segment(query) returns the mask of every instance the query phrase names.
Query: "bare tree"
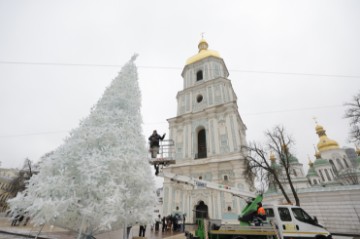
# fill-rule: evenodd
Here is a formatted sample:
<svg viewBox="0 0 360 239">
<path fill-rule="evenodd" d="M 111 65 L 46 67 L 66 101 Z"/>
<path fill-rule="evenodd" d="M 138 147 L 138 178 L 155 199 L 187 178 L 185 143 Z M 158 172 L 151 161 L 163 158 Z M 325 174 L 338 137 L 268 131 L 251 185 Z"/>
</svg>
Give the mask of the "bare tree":
<svg viewBox="0 0 360 239">
<path fill-rule="evenodd" d="M 354 142 L 359 144 L 360 142 L 360 90 L 357 95 L 354 96 L 351 102 L 344 103 L 347 108 L 345 112 L 345 118 L 351 119 L 350 120 L 350 128 L 351 126 L 350 135 L 350 140 Z"/>
<path fill-rule="evenodd" d="M 19 171 L 18 176 L 12 180 L 10 190 L 12 197 L 14 197 L 18 194 L 17 193 L 22 191 L 25 190 L 27 181 L 30 179 L 33 173 L 32 168 L 32 163 L 30 159 L 26 158 L 24 162 L 23 168 Z"/>
<path fill-rule="evenodd" d="M 260 185 L 263 185 L 264 180 L 275 184 L 280 190 L 288 203 L 292 203 L 283 185 L 288 183 L 295 201 L 296 205 L 300 206 L 300 201 L 292 182 L 291 173 L 291 160 L 292 156 L 289 150 L 292 146 L 294 142 L 290 136 L 286 134 L 284 127 L 280 126 L 276 126 L 272 131 L 266 131 L 265 136 L 268 142 L 264 146 L 258 143 L 252 143 L 248 146 L 242 146 L 246 153 L 244 155 L 247 160 L 247 173 L 252 175 L 260 181 Z M 277 157 L 279 164 L 269 161 L 269 154 L 266 152 L 273 152 Z M 264 171 L 266 176 L 264 178 Z"/>
</svg>

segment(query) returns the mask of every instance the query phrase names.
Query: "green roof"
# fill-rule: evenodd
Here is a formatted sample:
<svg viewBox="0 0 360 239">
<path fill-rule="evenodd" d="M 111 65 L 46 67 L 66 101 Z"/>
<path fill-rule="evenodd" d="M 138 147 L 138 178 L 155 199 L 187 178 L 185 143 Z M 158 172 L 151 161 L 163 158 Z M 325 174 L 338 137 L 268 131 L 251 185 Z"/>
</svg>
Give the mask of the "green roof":
<svg viewBox="0 0 360 239">
<path fill-rule="evenodd" d="M 299 163 L 299 161 L 296 157 L 291 154 L 289 158 L 289 162 L 292 163 L 297 162 L 295 163 Z"/>
<path fill-rule="evenodd" d="M 329 161 L 328 161 L 324 159 L 319 158 L 315 160 L 314 164 L 315 168 L 317 166 L 326 165 L 330 165 Z"/>
<path fill-rule="evenodd" d="M 314 176 L 318 176 L 314 168 L 315 167 L 310 167 L 307 173 L 306 177 Z"/>
</svg>

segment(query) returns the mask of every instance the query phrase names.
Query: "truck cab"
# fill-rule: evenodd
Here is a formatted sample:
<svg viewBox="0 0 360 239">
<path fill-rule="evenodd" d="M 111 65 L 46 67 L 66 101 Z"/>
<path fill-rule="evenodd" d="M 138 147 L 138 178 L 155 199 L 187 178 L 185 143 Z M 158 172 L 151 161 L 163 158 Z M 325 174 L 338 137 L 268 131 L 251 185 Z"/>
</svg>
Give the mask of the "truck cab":
<svg viewBox="0 0 360 239">
<path fill-rule="evenodd" d="M 330 233 L 321 225 L 317 221 L 316 219 L 310 217 L 301 207 L 289 205 L 264 205 L 267 217 L 267 221 L 274 226 L 278 233 L 279 238 L 286 239 L 304 238 L 327 239 L 331 239 L 332 237 Z"/>
</svg>

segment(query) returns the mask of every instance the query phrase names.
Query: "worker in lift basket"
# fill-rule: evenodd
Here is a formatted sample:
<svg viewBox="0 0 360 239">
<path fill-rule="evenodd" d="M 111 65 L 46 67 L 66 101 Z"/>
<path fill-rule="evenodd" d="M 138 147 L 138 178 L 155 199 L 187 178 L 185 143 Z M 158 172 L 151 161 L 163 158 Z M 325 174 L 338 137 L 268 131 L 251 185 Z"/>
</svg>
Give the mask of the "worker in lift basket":
<svg viewBox="0 0 360 239">
<path fill-rule="evenodd" d="M 152 134 L 149 138 L 150 149 L 151 155 L 152 158 L 156 158 L 158 153 L 159 153 L 159 147 L 160 147 L 159 143 L 160 139 L 162 141 L 165 137 L 166 133 L 164 133 L 161 137 L 159 134 L 158 135 L 156 130 L 154 130 Z M 159 171 L 159 165 L 154 164 L 155 171 L 156 169 L 155 175 L 158 175 Z"/>
<path fill-rule="evenodd" d="M 254 219 L 255 225 L 255 226 L 259 226 L 264 223 L 262 222 L 266 220 L 266 214 L 265 210 L 262 206 L 262 204 L 260 201 L 257 205 L 257 213 L 255 221 Z"/>
</svg>

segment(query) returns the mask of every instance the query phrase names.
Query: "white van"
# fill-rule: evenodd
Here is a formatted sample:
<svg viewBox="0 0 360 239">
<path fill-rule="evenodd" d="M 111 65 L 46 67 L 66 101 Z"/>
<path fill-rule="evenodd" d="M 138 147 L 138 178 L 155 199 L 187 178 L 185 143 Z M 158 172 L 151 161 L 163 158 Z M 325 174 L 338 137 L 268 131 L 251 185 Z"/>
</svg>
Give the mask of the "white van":
<svg viewBox="0 0 360 239">
<path fill-rule="evenodd" d="M 327 231 L 324 227 L 317 222 L 316 218 L 312 218 L 301 208 L 297 206 L 287 205 L 264 205 L 267 217 L 267 221 L 273 224 L 279 234 L 278 237 L 284 239 L 297 239 L 304 238 L 327 239 L 332 239 L 331 233 Z"/>
</svg>

